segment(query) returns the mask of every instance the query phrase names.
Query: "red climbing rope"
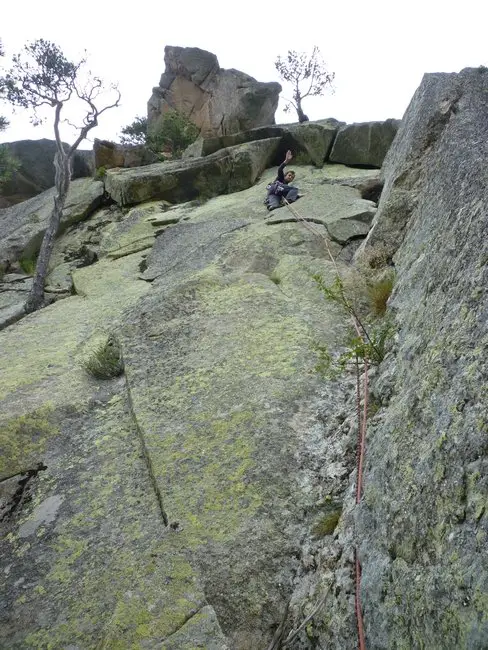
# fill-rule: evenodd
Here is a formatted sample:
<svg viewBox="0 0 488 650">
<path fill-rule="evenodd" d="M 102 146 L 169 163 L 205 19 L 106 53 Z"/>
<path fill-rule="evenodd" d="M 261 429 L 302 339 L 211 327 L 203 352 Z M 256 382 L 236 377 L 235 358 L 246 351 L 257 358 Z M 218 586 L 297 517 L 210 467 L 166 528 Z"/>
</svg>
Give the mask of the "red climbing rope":
<svg viewBox="0 0 488 650">
<path fill-rule="evenodd" d="M 368 362 L 366 356 L 363 361 L 363 409 L 361 413 L 361 394 L 359 362 L 357 362 L 357 406 L 358 428 L 357 463 L 356 498 L 356 505 L 360 502 L 362 496 L 366 433 L 367 433 L 367 417 L 369 393 L 368 388 Z M 366 650 L 364 627 L 360 597 L 361 575 L 361 567 L 356 546 L 355 551 L 355 609 L 358 632 L 358 650 Z M 326 236 L 300 215 L 292 205 L 284 199 L 286 205 L 297 221 L 301 222 L 312 232 L 324 240 L 328 254 L 335 268 L 338 277 L 340 278 L 339 270 L 335 259 L 330 249 Z M 351 314 L 354 327 L 359 338 L 363 340 L 361 326 L 357 319 Z"/>
</svg>

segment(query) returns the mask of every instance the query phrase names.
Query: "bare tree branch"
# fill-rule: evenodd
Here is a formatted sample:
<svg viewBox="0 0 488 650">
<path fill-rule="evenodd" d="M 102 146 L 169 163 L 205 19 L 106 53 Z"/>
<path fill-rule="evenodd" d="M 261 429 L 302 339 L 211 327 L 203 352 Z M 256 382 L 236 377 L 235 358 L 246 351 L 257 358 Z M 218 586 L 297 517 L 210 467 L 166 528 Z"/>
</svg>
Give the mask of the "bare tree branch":
<svg viewBox="0 0 488 650">
<path fill-rule="evenodd" d="M 309 57 L 306 53 L 289 50 L 286 57 L 278 56 L 275 62 L 275 66 L 279 74 L 283 80 L 292 85 L 293 102 L 291 102 L 297 112 L 298 116 L 300 122 L 307 120 L 302 108 L 302 100 L 309 96 L 320 96 L 324 94 L 327 86 L 332 87 L 332 83 L 336 73 L 328 73 L 318 47 L 314 46 L 312 53 Z M 308 90 L 302 90 L 302 86 L 303 82 L 307 82 Z"/>
</svg>

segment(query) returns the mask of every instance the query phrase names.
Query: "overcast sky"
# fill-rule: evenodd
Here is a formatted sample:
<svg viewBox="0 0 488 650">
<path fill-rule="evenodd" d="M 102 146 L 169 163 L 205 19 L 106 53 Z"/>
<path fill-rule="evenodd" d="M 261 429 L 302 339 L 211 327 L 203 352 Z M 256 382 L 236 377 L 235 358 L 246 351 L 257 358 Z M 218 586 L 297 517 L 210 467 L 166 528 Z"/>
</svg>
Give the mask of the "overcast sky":
<svg viewBox="0 0 488 650">
<path fill-rule="evenodd" d="M 164 69 L 164 45 L 199 47 L 214 52 L 222 68 L 237 68 L 262 81 L 280 80 L 273 65 L 277 55 L 292 49 L 310 51 L 314 45 L 318 45 L 330 71 L 336 72 L 335 93 L 304 101 L 304 109 L 311 119 L 333 117 L 348 122 L 401 118 L 424 72 L 454 72 L 466 67 L 488 66 L 487 31 L 488 3 L 484 0 L 465 0 L 461 3 L 448 0 L 341 0 L 280 1 L 250 0 L 232 3 L 218 0 L 157 2 L 142 0 L 131 3 L 109 0 L 88 0 L 70 5 L 64 0 L 19 0 L 2 5 L 0 35 L 7 55 L 18 52 L 26 42 L 42 37 L 58 44 L 68 57 L 78 57 L 87 49 L 91 70 L 108 81 L 118 83 L 122 94 L 122 106 L 105 114 L 91 137 L 118 140 L 121 128 L 146 112 L 146 104 Z M 0 135 L 0 141 L 53 137 L 51 124 L 33 128 L 23 110 L 13 116 L 7 106 L 0 109 L 11 121 L 10 129 Z M 296 120 L 282 113 L 281 104 L 276 116 L 277 122 Z M 73 135 L 67 130 L 64 139 L 69 142 Z M 91 143 L 85 141 L 80 148 L 91 148 Z"/>
</svg>

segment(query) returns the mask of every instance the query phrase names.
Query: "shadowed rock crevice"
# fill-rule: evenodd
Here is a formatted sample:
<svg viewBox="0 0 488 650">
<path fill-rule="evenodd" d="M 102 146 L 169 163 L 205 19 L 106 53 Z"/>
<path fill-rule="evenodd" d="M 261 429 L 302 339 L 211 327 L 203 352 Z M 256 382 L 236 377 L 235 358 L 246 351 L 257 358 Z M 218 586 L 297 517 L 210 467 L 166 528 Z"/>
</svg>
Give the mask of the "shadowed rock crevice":
<svg viewBox="0 0 488 650">
<path fill-rule="evenodd" d="M 126 380 L 127 393 L 130 410 L 138 435 L 142 449 L 144 459 L 147 467 L 151 482 L 158 505 L 162 520 L 165 526 L 168 526 L 169 522 L 168 514 L 165 512 L 163 496 L 161 493 L 160 488 L 156 480 L 151 458 L 148 452 L 144 434 L 142 429 L 138 422 L 131 396 L 130 385 L 128 381 Z"/>
<path fill-rule="evenodd" d="M 4 522 L 13 516 L 17 511 L 21 509 L 23 503 L 27 502 L 32 498 L 31 491 L 31 481 L 37 476 L 40 471 L 45 471 L 48 467 L 41 462 L 35 468 L 24 471 L 14 476 L 5 478 L 0 481 L 0 493 L 1 497 L 0 518 L 0 522 Z"/>
</svg>

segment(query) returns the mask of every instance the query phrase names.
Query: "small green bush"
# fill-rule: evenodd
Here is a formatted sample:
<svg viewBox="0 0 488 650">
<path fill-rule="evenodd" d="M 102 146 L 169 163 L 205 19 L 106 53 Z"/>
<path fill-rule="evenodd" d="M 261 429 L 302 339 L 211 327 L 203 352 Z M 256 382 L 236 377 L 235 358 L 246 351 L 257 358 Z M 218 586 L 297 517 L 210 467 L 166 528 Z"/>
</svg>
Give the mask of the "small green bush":
<svg viewBox="0 0 488 650">
<path fill-rule="evenodd" d="M 144 144 L 157 154 L 170 153 L 172 158 L 179 158 L 185 149 L 196 140 L 199 134 L 199 129 L 184 113 L 172 109 L 163 114 L 157 130 L 148 131 L 148 120 L 144 117 L 138 117 L 129 125 L 123 128 L 121 140 L 122 144 Z M 164 155 L 160 159 L 166 159 Z"/>
<path fill-rule="evenodd" d="M 96 169 L 95 176 L 94 175 L 95 180 L 104 180 L 106 176 L 107 171 L 105 166 L 101 166 Z"/>
<path fill-rule="evenodd" d="M 371 311 L 374 316 L 382 316 L 385 314 L 387 306 L 387 302 L 392 292 L 395 279 L 395 273 L 393 269 L 391 269 L 376 279 L 369 282 L 367 288 Z"/>
<path fill-rule="evenodd" d="M 122 144 L 131 145 L 137 145 L 146 144 L 147 136 L 147 117 L 136 117 L 134 121 L 129 125 L 121 129 L 122 136 L 121 141 Z"/>
<path fill-rule="evenodd" d="M 19 265 L 24 272 L 28 275 L 33 275 L 34 273 L 36 268 L 37 262 L 36 258 L 23 258 L 19 260 Z"/>
<path fill-rule="evenodd" d="M 370 325 L 367 331 L 367 337 L 359 337 L 355 332 L 350 334 L 344 341 L 345 351 L 335 357 L 330 353 L 327 346 L 315 343 L 313 347 L 316 352 L 318 359 L 315 369 L 318 373 L 329 379 L 335 379 L 345 372 L 348 367 L 355 364 L 357 360 L 368 360 L 371 365 L 379 365 L 383 360 L 387 351 L 387 345 L 395 333 L 395 328 L 390 319 L 386 319 L 381 322 Z"/>
<path fill-rule="evenodd" d="M 110 379 L 121 375 L 124 371 L 124 366 L 120 344 L 115 335 L 102 333 L 93 337 L 86 346 L 81 361 L 81 365 L 89 374 L 98 379 Z"/>
<path fill-rule="evenodd" d="M 359 359 L 366 360 L 375 365 L 380 364 L 386 354 L 388 341 L 393 337 L 395 330 L 392 320 L 386 317 L 366 320 L 359 313 L 351 299 L 341 278 L 337 275 L 331 285 L 326 284 L 321 275 L 315 273 L 312 277 L 327 300 L 337 304 L 344 312 L 347 317 L 355 320 L 359 332 L 351 327 L 343 343 L 345 351 L 335 357 L 331 355 L 327 346 L 315 343 L 314 348 L 318 356 L 317 371 L 324 376 L 332 379 L 337 377 L 345 371 L 348 366 L 356 363 Z M 383 300 L 386 294 L 382 293 Z"/>
<path fill-rule="evenodd" d="M 275 270 L 274 270 L 269 277 L 270 277 L 270 279 L 274 284 L 279 285 L 281 284 L 282 280 L 277 271 Z"/>
</svg>

